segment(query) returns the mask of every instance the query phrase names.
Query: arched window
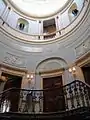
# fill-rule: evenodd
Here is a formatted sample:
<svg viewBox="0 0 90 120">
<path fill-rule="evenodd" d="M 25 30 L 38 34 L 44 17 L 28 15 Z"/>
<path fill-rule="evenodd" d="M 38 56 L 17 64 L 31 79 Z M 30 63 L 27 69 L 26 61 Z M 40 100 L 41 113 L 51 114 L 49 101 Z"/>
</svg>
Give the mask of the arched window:
<svg viewBox="0 0 90 120">
<path fill-rule="evenodd" d="M 22 18 L 19 18 L 17 22 L 17 24 L 16 28 L 17 28 L 22 31 L 27 32 L 28 32 L 29 25 L 28 21 Z"/>
<path fill-rule="evenodd" d="M 70 21 L 74 20 L 74 18 L 78 15 L 79 11 L 77 7 L 77 4 L 75 3 L 73 3 L 68 12 L 69 19 Z"/>
</svg>

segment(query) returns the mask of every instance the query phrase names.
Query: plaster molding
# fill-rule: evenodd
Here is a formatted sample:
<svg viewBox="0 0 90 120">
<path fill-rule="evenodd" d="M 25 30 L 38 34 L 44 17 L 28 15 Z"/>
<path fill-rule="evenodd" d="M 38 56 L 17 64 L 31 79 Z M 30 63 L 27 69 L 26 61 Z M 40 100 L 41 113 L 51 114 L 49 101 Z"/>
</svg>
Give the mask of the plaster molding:
<svg viewBox="0 0 90 120">
<path fill-rule="evenodd" d="M 5 0 L 6 3 L 7 1 L 8 7 L 9 5 L 12 9 L 13 10 L 18 14 L 23 17 L 27 19 L 36 20 L 38 20 L 43 19 L 41 20 L 45 19 L 44 20 L 46 19 L 55 17 L 56 15 L 62 13 L 67 10 L 74 0 L 68 0 L 62 8 L 55 12 L 53 13 L 55 14 L 51 14 L 50 16 L 50 14 L 47 16 L 42 17 L 38 17 L 34 15 L 35 16 L 32 16 L 28 14 L 27 14 L 19 9 L 12 1 L 8 0 L 9 1 Z"/>
<path fill-rule="evenodd" d="M 2 73 L 3 72 L 14 75 L 20 76 L 24 76 L 27 72 L 27 70 L 26 69 L 22 69 L 9 66 L 4 64 L 0 64 L 0 72 Z"/>
<path fill-rule="evenodd" d="M 6 52 L 5 57 L 4 55 L 3 63 L 7 64 L 21 68 L 26 68 L 26 66 L 25 63 L 26 65 L 25 58 L 23 57 L 17 56 L 17 55 Z"/>
<path fill-rule="evenodd" d="M 89 11 L 89 3 L 90 5 L 89 1 L 88 3 L 85 7 L 84 5 L 84 10 L 83 8 L 81 13 L 80 11 L 80 15 L 77 17 L 77 21 L 76 19 L 69 25 L 65 28 L 64 28 L 61 30 L 59 30 L 63 33 L 58 37 L 58 36 L 54 38 L 53 37 L 51 41 L 51 39 L 45 40 L 38 40 L 37 37 L 40 36 L 42 37 L 44 35 L 36 35 L 32 36 L 31 34 L 31 36 L 27 34 L 20 33 L 19 31 L 16 31 L 14 29 L 10 28 L 11 27 L 7 25 L 9 24 L 4 24 L 2 27 L 2 28 L 4 32 L 5 35 L 6 33 L 9 37 L 13 38 L 13 41 L 15 39 L 17 41 L 29 42 L 35 44 L 45 44 L 55 42 L 59 40 L 65 39 L 65 38 L 70 36 L 71 34 L 77 30 L 77 28 L 79 28 L 85 19 Z M 78 21 L 78 23 L 76 26 L 76 22 Z M 17 35 L 18 37 L 15 36 L 14 35 L 14 34 Z M 18 32 L 19 32 L 19 36 L 18 36 Z M 8 33 L 5 32 L 9 31 L 8 32 Z M 12 32 L 13 35 L 11 35 Z M 60 31 L 55 31 L 58 32 Z M 87 9 L 88 7 L 88 11 Z M 73 29 L 70 29 L 71 28 Z"/>
<path fill-rule="evenodd" d="M 47 71 L 43 71 L 39 72 L 39 75 L 42 77 L 44 77 L 51 76 L 49 77 L 59 75 L 63 74 L 64 70 L 64 68 L 62 68 L 60 69 L 51 70 Z"/>
<path fill-rule="evenodd" d="M 81 56 L 75 63 L 77 66 L 81 67 L 89 63 L 90 63 L 90 52 L 88 52 L 88 53 Z"/>
<path fill-rule="evenodd" d="M 76 56 L 77 59 L 81 56 L 89 52 L 90 50 L 90 35 L 86 38 L 88 39 L 86 39 L 80 44 L 75 48 Z"/>
</svg>

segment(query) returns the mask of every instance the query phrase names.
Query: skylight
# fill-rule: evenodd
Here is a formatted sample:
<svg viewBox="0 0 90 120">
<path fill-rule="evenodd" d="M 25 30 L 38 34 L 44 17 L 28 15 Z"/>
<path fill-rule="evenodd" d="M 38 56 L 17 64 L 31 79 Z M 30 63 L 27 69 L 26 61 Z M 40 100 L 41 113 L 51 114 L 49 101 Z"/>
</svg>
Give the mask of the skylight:
<svg viewBox="0 0 90 120">
<path fill-rule="evenodd" d="M 11 0 L 11 1 L 19 10 L 20 8 L 20 12 L 21 11 L 28 15 L 38 17 L 43 17 L 52 15 L 59 11 L 65 4 L 68 0 Z"/>
</svg>

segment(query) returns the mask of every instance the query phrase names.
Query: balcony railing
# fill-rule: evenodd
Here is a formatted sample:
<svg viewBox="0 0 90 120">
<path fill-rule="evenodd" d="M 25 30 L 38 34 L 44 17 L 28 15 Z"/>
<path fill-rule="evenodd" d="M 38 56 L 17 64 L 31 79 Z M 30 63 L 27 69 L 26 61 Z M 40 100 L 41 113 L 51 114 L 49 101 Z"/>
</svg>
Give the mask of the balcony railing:
<svg viewBox="0 0 90 120">
<path fill-rule="evenodd" d="M 90 107 L 90 89 L 88 85 L 78 80 L 76 80 L 64 86 L 59 88 L 41 90 L 29 90 L 23 89 L 11 88 L 7 90 L 0 93 L 0 113 L 9 112 L 26 113 L 30 114 L 31 113 L 38 113 L 42 114 L 43 113 L 66 112 L 77 109 L 85 107 Z"/>
<path fill-rule="evenodd" d="M 10 14 L 7 12 L 10 12 L 10 8 L 9 11 L 5 12 L 7 13 L 6 17 L 3 17 L 3 12 L 0 16 L 0 23 L 3 30 L 10 35 L 14 36 L 14 40 L 16 38 L 17 40 L 17 37 L 22 40 L 27 41 L 32 41 L 37 42 L 38 40 L 38 42 L 50 40 L 55 40 L 57 38 L 61 38 L 61 37 L 66 35 L 70 32 L 75 29 L 76 31 L 77 27 L 76 28 L 77 24 L 79 26 L 83 20 L 82 17 L 83 19 L 86 14 L 87 8 L 89 7 L 89 3 L 88 1 L 84 1 L 84 2 L 79 14 L 78 13 L 77 17 L 73 18 L 75 19 L 71 21 L 65 26 L 64 26 L 60 29 L 57 28 L 55 32 L 45 34 L 41 32 L 40 34 L 38 30 L 38 33 L 36 34 L 33 33 L 32 35 L 31 33 L 22 31 L 16 28 L 16 24 L 15 26 L 14 23 L 12 23 L 8 22 L 8 21 L 7 19 Z M 18 15 L 18 13 L 12 13 L 16 15 L 14 16 L 19 16 L 21 18 L 23 17 Z M 42 29 L 41 27 L 40 29 Z M 29 22 L 29 19 L 28 20 Z"/>
</svg>

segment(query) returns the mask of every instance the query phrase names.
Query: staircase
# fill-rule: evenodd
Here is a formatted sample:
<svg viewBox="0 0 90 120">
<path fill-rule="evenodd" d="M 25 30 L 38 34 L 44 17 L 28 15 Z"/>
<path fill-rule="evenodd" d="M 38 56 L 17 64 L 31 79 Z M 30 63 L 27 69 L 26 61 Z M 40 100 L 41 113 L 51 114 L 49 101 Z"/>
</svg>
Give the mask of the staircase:
<svg viewBox="0 0 90 120">
<path fill-rule="evenodd" d="M 42 90 L 32 90 L 20 89 L 12 88 L 2 92 L 1 94 L 0 92 L 0 120 L 38 120 L 51 120 L 49 119 L 58 120 L 68 120 L 66 119 L 73 120 L 90 120 L 90 89 L 89 85 L 86 84 L 81 81 L 77 80 L 74 81 L 66 85 L 61 88 L 50 89 Z M 44 103 L 45 99 L 47 99 L 47 102 L 55 101 L 54 102 L 54 103 L 52 102 L 52 106 L 56 105 L 58 105 L 53 108 L 56 108 L 52 111 L 51 112 L 49 108 L 45 110 L 47 111 L 43 111 Z M 49 94 L 51 92 L 56 91 L 54 90 L 59 91 L 60 90 L 64 91 L 56 96 L 53 93 L 53 97 L 51 96 L 47 97 L 47 98 L 44 96 L 44 92 Z M 64 100 L 64 105 L 62 110 L 61 108 L 61 104 L 58 104 L 63 100 Z"/>
</svg>

